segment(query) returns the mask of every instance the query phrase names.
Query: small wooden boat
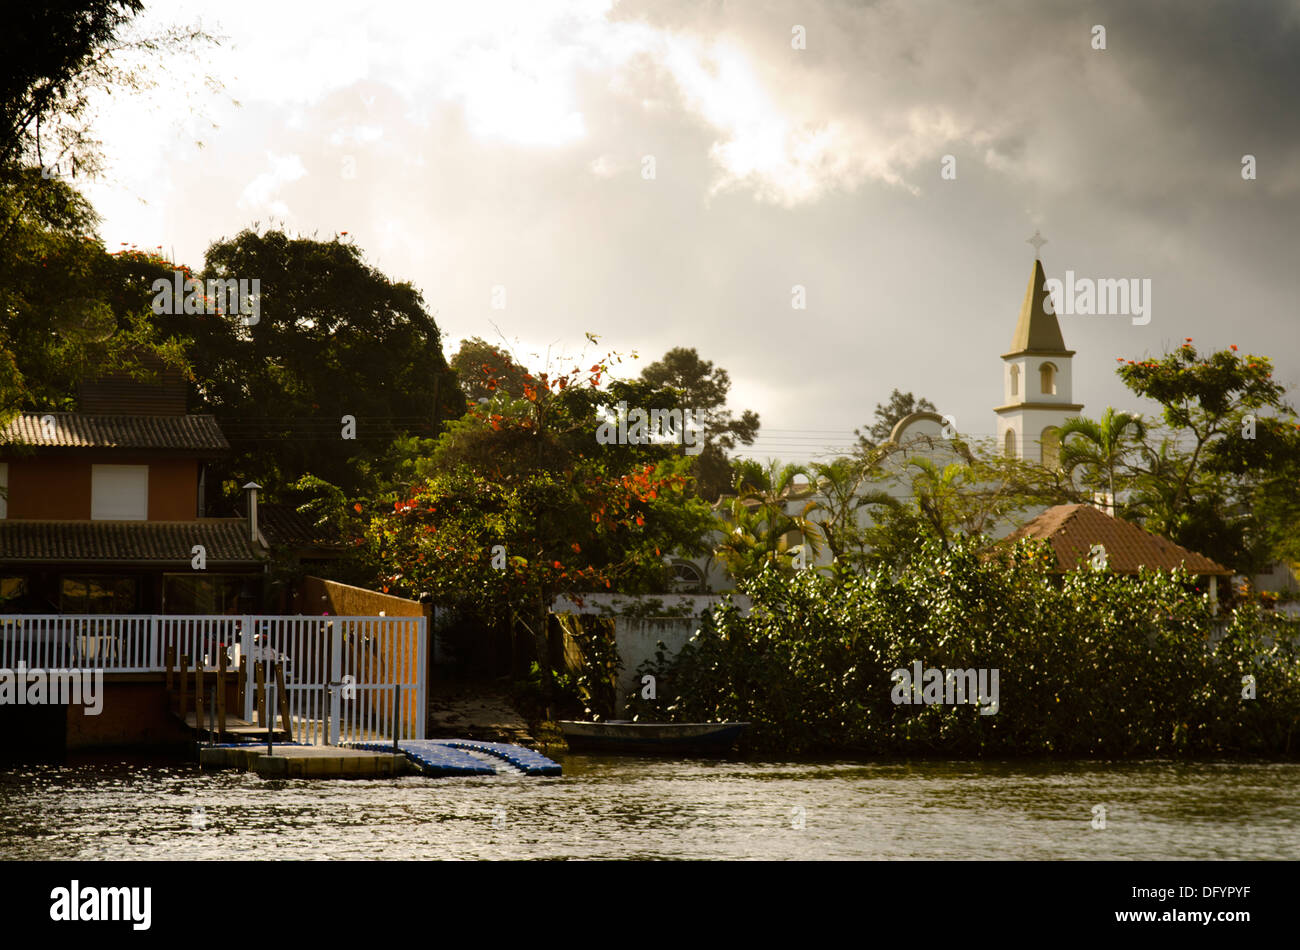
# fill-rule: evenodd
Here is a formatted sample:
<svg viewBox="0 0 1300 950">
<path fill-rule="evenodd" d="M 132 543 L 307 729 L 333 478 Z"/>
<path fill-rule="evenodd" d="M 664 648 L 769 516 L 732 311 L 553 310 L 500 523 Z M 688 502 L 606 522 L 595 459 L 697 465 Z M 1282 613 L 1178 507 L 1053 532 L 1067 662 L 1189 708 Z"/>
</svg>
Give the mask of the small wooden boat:
<svg viewBox="0 0 1300 950">
<path fill-rule="evenodd" d="M 644 754 L 721 753 L 730 748 L 749 724 L 744 722 L 694 723 L 653 723 L 622 720 L 610 720 L 601 722 L 562 721 L 558 723 L 571 750 L 595 752 L 628 752 Z"/>
</svg>

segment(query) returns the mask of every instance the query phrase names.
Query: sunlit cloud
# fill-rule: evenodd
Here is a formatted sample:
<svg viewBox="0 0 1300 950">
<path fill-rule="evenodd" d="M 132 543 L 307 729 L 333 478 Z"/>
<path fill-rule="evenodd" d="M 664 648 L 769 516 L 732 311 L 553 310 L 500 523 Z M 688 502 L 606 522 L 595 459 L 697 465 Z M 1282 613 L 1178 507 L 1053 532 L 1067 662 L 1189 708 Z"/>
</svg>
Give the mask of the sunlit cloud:
<svg viewBox="0 0 1300 950">
<path fill-rule="evenodd" d="M 259 174 L 246 185 L 241 194 L 238 203 L 239 207 L 254 210 L 266 209 L 281 217 L 286 217 L 290 212 L 286 203 L 276 197 L 281 187 L 285 184 L 303 178 L 308 172 L 297 154 L 281 155 L 268 151 L 265 157 L 272 168 Z"/>
</svg>

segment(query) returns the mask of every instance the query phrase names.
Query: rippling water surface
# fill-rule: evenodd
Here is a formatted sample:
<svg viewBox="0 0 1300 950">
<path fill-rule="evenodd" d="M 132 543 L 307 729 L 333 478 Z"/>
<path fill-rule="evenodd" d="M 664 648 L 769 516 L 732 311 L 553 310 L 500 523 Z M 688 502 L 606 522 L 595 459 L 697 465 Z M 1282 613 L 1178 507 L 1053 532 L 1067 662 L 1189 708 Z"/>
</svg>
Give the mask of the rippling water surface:
<svg viewBox="0 0 1300 950">
<path fill-rule="evenodd" d="M 372 781 L 265 780 L 240 772 L 202 773 L 192 765 L 110 762 L 32 766 L 0 771 L 0 859 L 422 859 L 613 858 L 668 859 L 888 859 L 921 858 L 998 859 L 1300 859 L 1300 764 L 924 762 L 886 764 L 689 761 L 567 756 L 562 778 L 528 778 L 521 775 L 446 779 L 411 777 Z M 1105 830 L 1091 827 L 1096 804 L 1106 807 Z M 192 819 L 201 806 L 205 828 Z"/>
</svg>

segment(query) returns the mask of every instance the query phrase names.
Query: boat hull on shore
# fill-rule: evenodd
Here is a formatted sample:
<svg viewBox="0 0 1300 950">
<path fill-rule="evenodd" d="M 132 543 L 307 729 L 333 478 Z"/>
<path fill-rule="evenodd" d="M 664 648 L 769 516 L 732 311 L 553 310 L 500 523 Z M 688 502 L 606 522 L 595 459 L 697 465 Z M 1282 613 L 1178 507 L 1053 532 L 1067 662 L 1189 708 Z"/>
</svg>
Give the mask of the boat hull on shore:
<svg viewBox="0 0 1300 950">
<path fill-rule="evenodd" d="M 644 723 L 616 720 L 602 722 L 562 721 L 558 724 L 571 751 L 623 753 L 651 755 L 704 754 L 725 752 L 735 743 L 748 724 L 740 722 L 702 723 Z"/>
</svg>

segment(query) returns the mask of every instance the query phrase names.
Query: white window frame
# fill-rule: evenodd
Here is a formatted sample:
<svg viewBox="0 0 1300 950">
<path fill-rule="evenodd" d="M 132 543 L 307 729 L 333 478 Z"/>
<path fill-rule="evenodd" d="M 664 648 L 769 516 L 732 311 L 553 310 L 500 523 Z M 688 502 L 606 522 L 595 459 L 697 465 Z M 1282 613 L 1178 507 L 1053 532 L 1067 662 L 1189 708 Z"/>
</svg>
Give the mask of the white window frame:
<svg viewBox="0 0 1300 950">
<path fill-rule="evenodd" d="M 148 521 L 148 465 L 96 464 L 92 466 L 91 521 Z"/>
</svg>

